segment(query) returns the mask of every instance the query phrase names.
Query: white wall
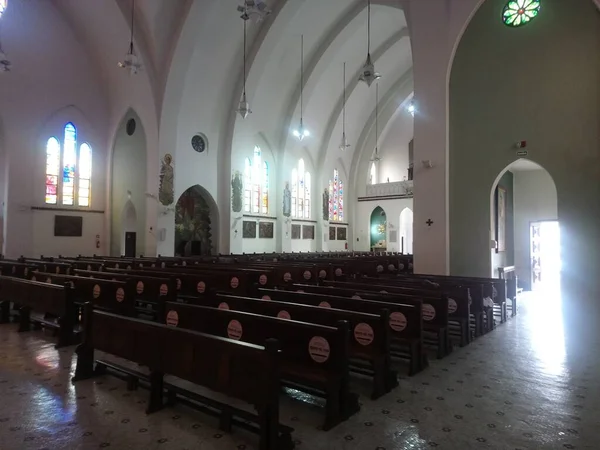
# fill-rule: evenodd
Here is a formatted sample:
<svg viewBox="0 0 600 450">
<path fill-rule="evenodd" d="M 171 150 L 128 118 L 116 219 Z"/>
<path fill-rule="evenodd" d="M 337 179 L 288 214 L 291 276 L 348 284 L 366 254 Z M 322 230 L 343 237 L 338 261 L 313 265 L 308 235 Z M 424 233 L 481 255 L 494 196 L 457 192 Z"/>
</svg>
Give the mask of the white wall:
<svg viewBox="0 0 600 450">
<path fill-rule="evenodd" d="M 276 246 L 277 234 L 278 232 L 275 220 L 264 219 L 260 219 L 260 222 L 268 222 L 273 223 L 274 231 L 274 236 L 272 239 L 259 237 L 259 223 L 257 226 L 256 238 L 242 238 L 242 233 L 238 231 L 237 236 L 232 236 L 232 242 L 239 239 L 243 239 L 243 253 L 270 253 L 275 252 Z M 248 218 L 240 220 L 252 221 L 256 220 L 256 218 Z"/>
<path fill-rule="evenodd" d="M 401 181 L 408 178 L 408 151 L 409 143 L 413 137 L 414 121 L 412 116 L 407 112 L 405 108 L 401 107 L 394 116 L 393 120 L 389 122 L 381 136 L 379 148 L 382 159 L 379 164 L 378 173 L 378 183 L 392 182 Z"/>
<path fill-rule="evenodd" d="M 530 223 L 535 221 L 554 220 L 558 219 L 556 187 L 550 175 L 544 170 L 534 170 L 532 171 L 520 171 L 514 172 L 514 224 L 515 264 L 517 277 L 525 283 L 518 283 L 522 286 L 529 285 L 531 276 L 530 247 Z"/>
<path fill-rule="evenodd" d="M 407 207 L 413 210 L 413 198 L 406 199 L 381 200 L 363 201 L 358 201 L 356 209 L 356 215 L 354 229 L 354 237 L 355 241 L 352 244 L 355 251 L 370 251 L 370 222 L 371 214 L 378 205 L 385 211 L 387 219 L 387 231 L 386 235 L 387 247 L 387 251 L 400 251 L 400 213 Z M 397 231 L 398 241 L 392 244 L 389 239 L 391 230 Z"/>
</svg>

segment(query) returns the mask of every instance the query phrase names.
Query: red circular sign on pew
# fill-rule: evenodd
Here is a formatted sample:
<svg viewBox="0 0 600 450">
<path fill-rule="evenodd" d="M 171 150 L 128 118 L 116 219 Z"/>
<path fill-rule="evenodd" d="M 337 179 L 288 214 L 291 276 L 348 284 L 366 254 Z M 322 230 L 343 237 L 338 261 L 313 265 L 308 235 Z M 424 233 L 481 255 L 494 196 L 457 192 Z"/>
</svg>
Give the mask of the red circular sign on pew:
<svg viewBox="0 0 600 450">
<path fill-rule="evenodd" d="M 95 285 L 93 288 L 93 290 L 92 294 L 94 299 L 98 298 L 99 297 L 101 293 L 101 289 L 99 285 Z"/>
<path fill-rule="evenodd" d="M 389 322 L 390 326 L 394 331 L 398 331 L 398 332 L 402 331 L 406 328 L 407 324 L 407 320 L 405 315 L 403 313 L 399 312 L 394 312 L 390 314 L 390 318 Z"/>
<path fill-rule="evenodd" d="M 369 324 L 365 323 L 360 323 L 355 326 L 354 331 L 354 337 L 358 343 L 364 346 L 368 346 L 373 342 L 374 338 L 374 332 L 372 328 Z"/>
<path fill-rule="evenodd" d="M 304 279 L 309 280 L 312 278 L 312 275 L 310 271 L 306 270 L 307 271 L 304 271 L 303 275 Z"/>
<path fill-rule="evenodd" d="M 388 271 L 392 272 L 395 271 L 396 271 L 396 267 L 392 264 L 389 264 L 388 267 Z"/>
<path fill-rule="evenodd" d="M 170 311 L 169 311 L 166 317 L 166 323 L 168 326 L 172 326 L 177 327 L 178 325 L 179 320 L 178 313 L 177 311 L 172 310 Z"/>
<path fill-rule="evenodd" d="M 383 269 L 383 265 L 377 265 L 376 269 L 378 273 L 379 273 L 383 272 L 384 268 Z"/>
<path fill-rule="evenodd" d="M 230 281 L 230 285 L 232 289 L 236 289 L 239 285 L 239 279 L 236 277 L 232 277 Z"/>
<path fill-rule="evenodd" d="M 358 295 L 354 295 L 353 294 L 352 299 L 362 300 L 362 298 Z"/>
<path fill-rule="evenodd" d="M 144 283 L 141 281 L 139 281 L 136 286 L 136 291 L 138 294 L 142 294 L 144 290 Z"/>
<path fill-rule="evenodd" d="M 283 310 L 279 312 L 277 316 L 278 318 L 287 320 L 291 320 L 291 316 L 290 315 L 287 311 Z"/>
<path fill-rule="evenodd" d="M 319 271 L 319 277 L 323 279 L 326 278 L 327 274 L 327 272 L 323 269 Z"/>
<path fill-rule="evenodd" d="M 36 281 L 36 277 L 34 276 L 32 276 L 31 281 Z"/>
<path fill-rule="evenodd" d="M 423 320 L 428 321 L 430 321 L 434 319 L 436 314 L 435 309 L 431 304 L 426 304 L 426 303 L 422 305 Z"/>
<path fill-rule="evenodd" d="M 164 262 L 161 263 L 161 268 L 165 268 L 166 267 L 166 263 Z"/>
<path fill-rule="evenodd" d="M 337 268 L 336 270 L 335 268 L 335 275 L 339 277 L 340 276 L 342 276 L 343 272 L 341 268 Z"/>
<path fill-rule="evenodd" d="M 322 363 L 326 362 L 329 358 L 330 354 L 330 347 L 328 342 L 325 338 L 318 336 L 314 336 L 309 342 L 308 349 L 310 357 L 317 363 Z"/>
<path fill-rule="evenodd" d="M 241 338 L 243 334 L 243 328 L 241 323 L 237 320 L 231 320 L 228 325 L 227 328 L 227 333 L 229 338 L 232 339 L 237 340 L 241 339 Z"/>
<path fill-rule="evenodd" d="M 271 300 L 270 296 L 266 295 L 263 295 L 262 298 L 262 300 Z"/>
<path fill-rule="evenodd" d="M 228 304 L 224 302 L 221 302 L 218 307 L 218 309 L 224 310 L 228 310 L 230 309 Z"/>
<path fill-rule="evenodd" d="M 399 264 L 399 270 L 403 270 L 404 268 L 404 264 L 400 263 Z"/>
<path fill-rule="evenodd" d="M 161 296 L 166 296 L 168 293 L 168 288 L 167 284 L 162 284 L 159 291 Z"/>
<path fill-rule="evenodd" d="M 182 285 L 181 279 L 177 279 L 176 281 L 177 285 L 177 290 L 181 290 L 181 283 Z"/>
<path fill-rule="evenodd" d="M 322 301 L 319 305 L 319 307 L 324 308 L 331 308 L 331 306 L 328 302 L 324 301 Z"/>
<path fill-rule="evenodd" d="M 199 281 L 197 285 L 197 292 L 200 293 L 204 293 L 206 289 L 206 286 L 204 282 L 203 281 Z"/>
<path fill-rule="evenodd" d="M 267 276 L 265 274 L 261 274 L 259 278 L 259 284 L 264 286 L 267 282 Z"/>
<path fill-rule="evenodd" d="M 291 274 L 288 272 L 286 272 L 283 277 L 283 278 L 285 282 L 289 282 L 292 278 Z"/>
<path fill-rule="evenodd" d="M 457 309 L 457 304 L 455 300 L 450 298 L 448 300 L 448 313 L 451 314 L 455 313 Z"/>
<path fill-rule="evenodd" d="M 52 279 L 49 277 L 47 278 L 46 278 L 45 282 L 50 284 L 52 283 Z"/>
<path fill-rule="evenodd" d="M 125 293 L 123 288 L 118 288 L 116 292 L 116 299 L 119 303 L 123 301 L 125 297 Z"/>
<path fill-rule="evenodd" d="M 119 269 L 119 265 L 117 262 L 115 265 L 116 270 L 117 269 Z"/>
</svg>

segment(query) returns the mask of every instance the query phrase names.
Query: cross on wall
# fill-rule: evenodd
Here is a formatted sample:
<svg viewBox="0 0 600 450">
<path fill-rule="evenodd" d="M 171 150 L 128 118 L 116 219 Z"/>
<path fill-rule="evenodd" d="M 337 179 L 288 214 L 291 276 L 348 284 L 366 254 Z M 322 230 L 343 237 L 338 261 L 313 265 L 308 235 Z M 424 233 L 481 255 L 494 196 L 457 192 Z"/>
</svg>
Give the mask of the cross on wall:
<svg viewBox="0 0 600 450">
<path fill-rule="evenodd" d="M 434 222 L 430 219 L 429 219 L 425 222 L 430 228 L 431 226 Z"/>
</svg>

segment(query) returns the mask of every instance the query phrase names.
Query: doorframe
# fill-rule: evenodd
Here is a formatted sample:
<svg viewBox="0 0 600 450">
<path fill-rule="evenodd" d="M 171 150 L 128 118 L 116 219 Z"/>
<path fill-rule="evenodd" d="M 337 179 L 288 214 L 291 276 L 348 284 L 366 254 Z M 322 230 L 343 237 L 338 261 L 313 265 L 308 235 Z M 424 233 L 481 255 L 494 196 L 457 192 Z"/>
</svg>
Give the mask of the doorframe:
<svg viewBox="0 0 600 450">
<path fill-rule="evenodd" d="M 529 275 L 530 291 L 533 291 L 533 270 L 532 261 L 531 238 L 531 228 L 532 224 L 541 223 L 553 222 L 557 222 L 560 230 L 560 221 L 557 219 L 545 219 L 541 220 L 537 220 L 529 221 L 529 232 L 528 253 L 529 257 L 528 258 L 528 271 Z M 559 244 L 560 246 L 560 241 Z"/>
</svg>

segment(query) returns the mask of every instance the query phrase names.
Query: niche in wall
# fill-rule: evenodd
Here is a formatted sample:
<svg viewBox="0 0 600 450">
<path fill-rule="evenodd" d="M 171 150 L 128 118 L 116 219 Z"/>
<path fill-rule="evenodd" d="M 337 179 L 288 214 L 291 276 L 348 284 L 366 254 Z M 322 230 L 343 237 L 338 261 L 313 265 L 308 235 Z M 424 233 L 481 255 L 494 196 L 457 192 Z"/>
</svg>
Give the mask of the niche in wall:
<svg viewBox="0 0 600 450">
<path fill-rule="evenodd" d="M 215 213 L 213 200 L 201 186 L 195 185 L 186 190 L 180 197 L 176 204 L 175 213 L 175 255 L 184 256 L 209 255 L 213 253 L 213 229 L 218 229 L 218 219 Z"/>
<path fill-rule="evenodd" d="M 382 208 L 378 206 L 373 211 L 371 215 L 370 226 L 370 245 L 372 249 L 383 251 L 387 250 L 387 243 L 386 239 L 387 231 L 387 217 L 385 212 Z"/>
</svg>

